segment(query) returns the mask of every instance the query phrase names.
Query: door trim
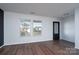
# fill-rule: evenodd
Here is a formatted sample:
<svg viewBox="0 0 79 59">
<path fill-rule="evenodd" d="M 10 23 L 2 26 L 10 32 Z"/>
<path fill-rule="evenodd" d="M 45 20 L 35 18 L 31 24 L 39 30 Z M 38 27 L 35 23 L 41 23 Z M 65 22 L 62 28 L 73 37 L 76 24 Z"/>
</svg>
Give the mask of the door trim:
<svg viewBox="0 0 79 59">
<path fill-rule="evenodd" d="M 55 40 L 54 37 L 54 24 L 57 23 L 58 23 L 58 33 L 59 37 L 58 41 L 60 38 L 60 22 L 58 21 L 53 21 L 53 40 Z"/>
</svg>

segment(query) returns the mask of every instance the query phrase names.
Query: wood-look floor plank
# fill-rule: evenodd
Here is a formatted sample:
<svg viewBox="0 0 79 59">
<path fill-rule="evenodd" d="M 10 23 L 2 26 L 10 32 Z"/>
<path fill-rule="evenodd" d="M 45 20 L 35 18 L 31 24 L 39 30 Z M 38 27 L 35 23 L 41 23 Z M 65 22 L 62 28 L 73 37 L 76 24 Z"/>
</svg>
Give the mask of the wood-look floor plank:
<svg viewBox="0 0 79 59">
<path fill-rule="evenodd" d="M 70 42 L 62 40 L 58 41 L 53 41 L 39 42 L 35 43 L 21 44 L 13 45 L 5 46 L 2 48 L 0 48 L 0 55 L 73 55 L 71 54 L 78 55 L 79 54 L 79 50 L 74 48 L 74 44 Z"/>
</svg>

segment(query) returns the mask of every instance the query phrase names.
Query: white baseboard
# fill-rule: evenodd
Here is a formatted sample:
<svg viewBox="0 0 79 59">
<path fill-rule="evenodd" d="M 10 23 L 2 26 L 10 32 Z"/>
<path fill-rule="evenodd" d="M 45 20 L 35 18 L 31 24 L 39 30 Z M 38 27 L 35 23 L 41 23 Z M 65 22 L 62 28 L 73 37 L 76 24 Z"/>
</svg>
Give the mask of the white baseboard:
<svg viewBox="0 0 79 59">
<path fill-rule="evenodd" d="M 1 45 L 3 46 L 0 46 L 1 49 L 4 45 Z"/>
<path fill-rule="evenodd" d="M 49 40 L 45 40 L 35 41 L 26 42 L 22 42 L 12 43 L 4 44 L 4 46 L 13 45 L 22 44 L 33 43 L 41 42 L 53 40 L 51 39 L 47 39 Z"/>
</svg>

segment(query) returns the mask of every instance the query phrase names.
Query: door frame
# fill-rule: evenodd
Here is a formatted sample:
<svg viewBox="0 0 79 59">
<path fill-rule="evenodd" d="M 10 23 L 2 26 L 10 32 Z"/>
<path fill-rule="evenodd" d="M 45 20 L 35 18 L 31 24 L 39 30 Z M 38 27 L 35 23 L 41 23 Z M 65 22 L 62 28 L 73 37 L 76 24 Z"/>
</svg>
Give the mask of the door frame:
<svg viewBox="0 0 79 59">
<path fill-rule="evenodd" d="M 53 21 L 53 40 L 55 40 L 54 37 L 54 30 L 55 32 L 54 28 L 54 24 L 57 23 L 58 23 L 58 31 L 59 39 L 57 40 L 60 40 L 60 22 L 58 21 Z"/>
</svg>

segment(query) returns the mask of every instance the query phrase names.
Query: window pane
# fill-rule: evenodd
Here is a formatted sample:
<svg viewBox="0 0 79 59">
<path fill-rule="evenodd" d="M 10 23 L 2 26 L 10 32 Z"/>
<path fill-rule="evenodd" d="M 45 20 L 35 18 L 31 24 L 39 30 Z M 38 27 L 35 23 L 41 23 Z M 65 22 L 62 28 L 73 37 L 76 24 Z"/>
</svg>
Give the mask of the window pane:
<svg viewBox="0 0 79 59">
<path fill-rule="evenodd" d="M 40 21 L 33 21 L 33 35 L 41 35 L 42 29 L 42 22 Z"/>
<path fill-rule="evenodd" d="M 22 36 L 26 36 L 30 35 L 30 27 L 31 23 L 30 25 L 30 20 L 21 20 L 20 31 L 20 35 Z"/>
<path fill-rule="evenodd" d="M 58 23 L 55 23 L 54 26 L 54 31 L 55 29 L 54 33 L 57 34 L 58 34 Z"/>
</svg>

